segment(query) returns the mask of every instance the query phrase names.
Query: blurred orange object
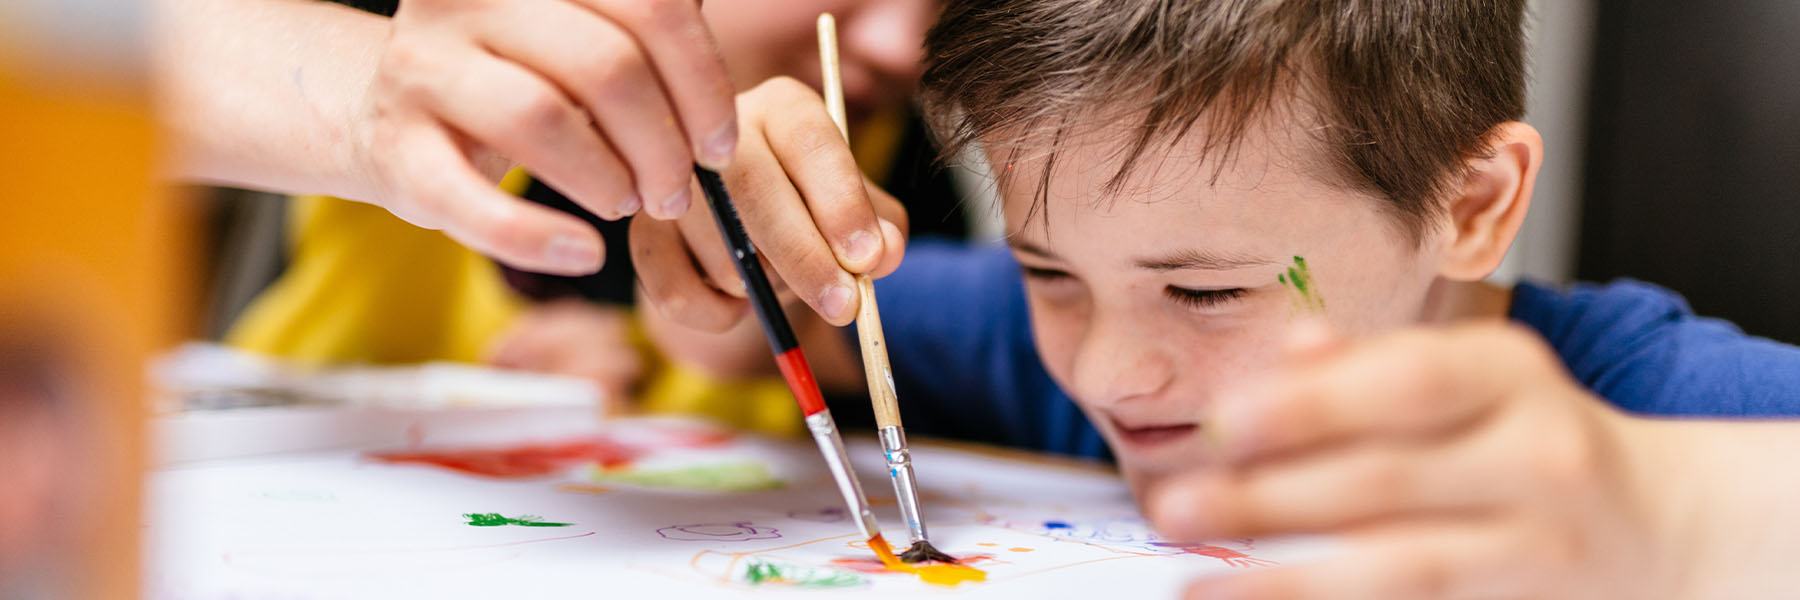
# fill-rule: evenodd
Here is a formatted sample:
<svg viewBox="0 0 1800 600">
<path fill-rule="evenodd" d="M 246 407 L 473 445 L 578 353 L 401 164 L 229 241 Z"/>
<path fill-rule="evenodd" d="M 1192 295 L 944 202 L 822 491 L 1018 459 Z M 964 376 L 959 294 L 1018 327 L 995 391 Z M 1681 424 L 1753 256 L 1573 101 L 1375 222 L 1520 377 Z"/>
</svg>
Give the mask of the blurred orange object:
<svg viewBox="0 0 1800 600">
<path fill-rule="evenodd" d="M 107 15 L 57 9 L 56 2 L 29 1 L 0 10 L 0 331 L 0 501 L 0 598 L 124 598 L 137 596 L 140 486 L 145 459 L 143 362 L 153 349 L 169 347 L 184 322 L 177 308 L 190 284 L 178 268 L 193 239 L 171 194 L 154 186 L 156 142 L 149 92 L 134 40 L 141 8 L 119 1 L 121 13 Z M 103 22 L 88 30 L 70 29 L 70 12 Z"/>
</svg>

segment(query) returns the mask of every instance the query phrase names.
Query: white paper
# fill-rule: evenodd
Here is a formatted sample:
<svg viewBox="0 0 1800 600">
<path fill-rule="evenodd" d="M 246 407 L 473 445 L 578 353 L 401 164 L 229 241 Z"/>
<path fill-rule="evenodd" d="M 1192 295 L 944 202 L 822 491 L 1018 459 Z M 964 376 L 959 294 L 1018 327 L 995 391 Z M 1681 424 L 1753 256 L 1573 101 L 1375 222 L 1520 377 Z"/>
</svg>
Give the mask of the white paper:
<svg viewBox="0 0 1800 600">
<path fill-rule="evenodd" d="M 1186 582 L 1207 574 L 1303 561 L 1322 556 L 1327 545 L 1313 540 L 1228 540 L 1186 549 L 1168 546 L 1149 529 L 1119 478 L 1104 472 L 928 447 L 913 450 L 934 545 L 987 572 L 987 580 L 948 587 L 927 584 L 908 574 L 863 573 L 840 562 L 871 559 L 810 443 L 745 437 L 709 448 L 659 447 L 664 430 L 693 427 L 664 421 L 622 421 L 609 426 L 610 435 L 651 449 L 630 468 L 643 473 L 716 463 L 759 464 L 785 485 L 770 491 L 720 492 L 595 483 L 589 467 L 525 481 L 482 478 L 432 466 L 373 462 L 359 452 L 331 452 L 178 464 L 153 473 L 149 481 L 146 593 L 150 598 L 521 598 L 554 597 L 611 598 L 920 596 L 1174 598 Z M 860 438 L 849 445 L 889 542 L 907 545 L 877 445 Z M 570 524 L 562 527 L 471 526 L 465 514 L 491 513 Z M 752 582 L 753 569 L 775 570 L 792 580 Z"/>
</svg>

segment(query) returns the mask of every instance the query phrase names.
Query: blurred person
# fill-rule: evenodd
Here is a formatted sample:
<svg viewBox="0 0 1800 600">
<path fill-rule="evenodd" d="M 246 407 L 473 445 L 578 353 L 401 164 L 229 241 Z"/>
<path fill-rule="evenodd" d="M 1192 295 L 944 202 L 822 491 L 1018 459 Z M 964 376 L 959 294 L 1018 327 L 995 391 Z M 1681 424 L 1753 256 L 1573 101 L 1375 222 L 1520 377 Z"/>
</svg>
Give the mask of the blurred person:
<svg viewBox="0 0 1800 600">
<path fill-rule="evenodd" d="M 445 235 L 412 227 L 374 206 L 326 197 L 302 197 L 293 208 L 289 225 L 292 259 L 285 273 L 247 309 L 225 338 L 236 347 L 311 363 L 466 361 L 592 378 L 616 400 L 648 387 L 651 409 L 706 412 L 765 430 L 797 431 L 784 387 L 764 379 L 721 388 L 708 361 L 671 366 L 655 357 L 632 312 L 634 276 L 625 251 L 625 211 L 595 202 L 554 170 L 541 174 L 520 145 L 556 143 L 528 126 L 490 133 L 483 146 L 520 159 L 532 178 L 519 174 L 499 183 L 500 192 L 522 194 L 531 205 L 459 188 L 437 202 L 438 209 L 466 205 L 517 206 L 518 214 L 575 217 L 602 234 L 606 268 L 592 276 L 523 259 L 448 225 Z M 161 29 L 200 38 L 238 21 L 266 34 L 198 44 L 165 58 L 178 81 L 216 72 L 217 53 L 262 54 L 267 67 L 235 87 L 263 86 L 198 102 L 174 93 L 178 107 L 259 98 L 262 112 L 242 118 L 283 133 L 295 115 L 323 123 L 232 161 L 188 160 L 188 173 L 207 176 L 204 167 L 240 167 L 257 157 L 292 152 L 329 167 L 241 184 L 297 191 L 326 191 L 392 208 L 404 216 L 417 207 L 388 205 L 380 193 L 404 186 L 349 186 L 384 177 L 436 178 L 437 170 L 400 168 L 418 146 L 371 147 L 372 134 L 408 122 L 395 116 L 423 111 L 445 130 L 458 129 L 454 117 L 514 108 L 519 95 L 535 96 L 542 86 L 503 78 L 479 94 L 456 94 L 448 81 L 458 60 L 475 61 L 487 73 L 489 57 L 471 57 L 450 45 L 498 44 L 500 57 L 557 76 L 556 58 L 581 66 L 610 60 L 597 42 L 558 54 L 508 55 L 509 37 L 545 37 L 527 25 L 543 17 L 521 14 L 547 2 L 520 3 L 460 17 L 437 2 L 351 2 L 372 13 L 331 6 L 262 1 L 228 9 L 167 0 L 169 20 L 209 19 L 209 26 L 172 24 Z M 929 167 L 933 154 L 908 101 L 918 78 L 921 38 L 938 6 L 931 0 L 831 0 L 770 5 L 739 0 L 707 2 L 699 15 L 712 25 L 726 78 L 739 90 L 780 74 L 818 82 L 815 18 L 823 11 L 838 15 L 846 99 L 865 172 L 926 200 L 939 232 L 954 236 L 965 232 L 953 188 Z M 705 347 L 705 336 L 659 327 L 659 341 Z M 631 87 L 602 77 L 590 82 L 550 78 L 559 89 Z M 466 241 L 519 269 L 497 269 L 485 255 L 452 242 Z M 668 77 L 652 43 L 645 43 L 654 72 Z M 636 160 L 639 147 L 614 139 L 615 150 Z M 569 101 L 598 116 L 608 103 Z M 613 2 L 588 5 L 613 23 Z M 294 51 L 266 52 L 261 43 L 291 44 Z M 462 157 L 477 167 L 488 154 L 471 150 Z M 660 219 L 676 212 L 647 207 L 642 211 Z M 193 130 L 217 123 L 218 118 L 188 122 Z M 678 99 L 679 82 L 665 86 L 669 97 Z M 626 118 L 621 123 L 654 124 L 654 120 Z M 745 394 L 765 400 L 732 403 Z M 323 178 L 347 175 L 342 185 Z M 644 385 L 645 368 L 657 376 Z M 257 174 L 253 164 L 236 172 Z M 260 48 L 239 48 L 254 39 Z"/>
</svg>

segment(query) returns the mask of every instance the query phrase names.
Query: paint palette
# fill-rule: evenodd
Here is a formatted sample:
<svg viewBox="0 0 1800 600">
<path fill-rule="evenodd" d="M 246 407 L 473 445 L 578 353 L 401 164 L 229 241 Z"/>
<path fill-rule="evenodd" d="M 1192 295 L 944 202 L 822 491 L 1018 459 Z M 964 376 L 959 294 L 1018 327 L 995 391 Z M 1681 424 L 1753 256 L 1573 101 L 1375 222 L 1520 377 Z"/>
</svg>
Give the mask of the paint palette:
<svg viewBox="0 0 1800 600">
<path fill-rule="evenodd" d="M 692 421 L 627 420 L 607 423 L 590 432 L 478 445 L 338 451 L 180 463 L 151 474 L 146 542 L 149 567 L 145 588 L 151 598 L 534 597 L 715 597 L 789 595 L 813 597 L 848 590 L 885 597 L 951 593 L 974 597 L 1064 596 L 1088 593 L 1172 598 L 1185 582 L 1205 574 L 1310 560 L 1330 550 L 1319 540 L 1231 540 L 1181 545 L 1157 537 L 1142 519 L 1120 480 L 1104 471 L 914 444 L 925 509 L 935 545 L 986 573 L 985 580 L 940 586 L 882 568 L 848 519 L 815 449 L 807 442 L 732 435 Z M 892 543 L 906 540 L 874 440 L 851 440 L 851 454 Z M 462 469 L 487 453 L 503 456 L 570 448 L 609 448 L 608 461 L 530 462 L 536 469 Z M 452 455 L 457 461 L 380 460 L 398 453 L 412 459 Z"/>
</svg>

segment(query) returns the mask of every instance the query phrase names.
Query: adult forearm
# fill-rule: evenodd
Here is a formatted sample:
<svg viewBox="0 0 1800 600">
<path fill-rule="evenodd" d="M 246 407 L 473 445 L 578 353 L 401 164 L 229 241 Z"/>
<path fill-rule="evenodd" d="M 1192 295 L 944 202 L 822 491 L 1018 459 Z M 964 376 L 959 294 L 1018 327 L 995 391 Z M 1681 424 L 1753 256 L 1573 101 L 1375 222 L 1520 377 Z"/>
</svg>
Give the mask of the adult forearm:
<svg viewBox="0 0 1800 600">
<path fill-rule="evenodd" d="M 372 201 L 380 193 L 367 165 L 368 143 L 358 124 L 366 110 L 366 93 L 388 33 L 389 19 L 333 4 L 304 0 L 155 0 L 152 36 L 153 68 L 171 153 L 166 169 L 170 177 L 290 193 L 321 193 Z"/>
</svg>

